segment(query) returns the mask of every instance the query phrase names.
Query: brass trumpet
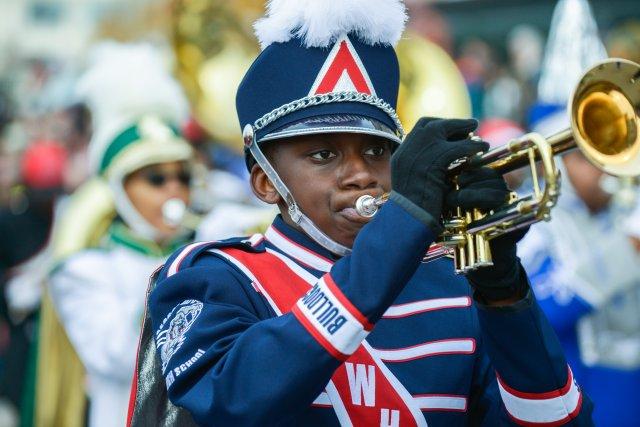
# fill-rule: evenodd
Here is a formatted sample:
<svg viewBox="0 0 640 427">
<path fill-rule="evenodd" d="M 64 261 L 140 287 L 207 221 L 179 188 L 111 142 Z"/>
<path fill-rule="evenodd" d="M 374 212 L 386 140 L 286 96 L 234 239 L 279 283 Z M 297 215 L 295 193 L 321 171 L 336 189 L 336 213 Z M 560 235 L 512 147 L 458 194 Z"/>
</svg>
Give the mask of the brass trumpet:
<svg viewBox="0 0 640 427">
<path fill-rule="evenodd" d="M 542 220 L 547 221 L 560 193 L 560 177 L 555 161 L 554 156 L 578 147 L 588 160 L 606 173 L 616 176 L 635 176 L 640 174 L 640 138 L 638 134 L 640 122 L 640 65 L 630 61 L 616 58 L 607 60 L 594 66 L 583 75 L 573 94 L 568 105 L 571 127 L 548 138 L 536 133 L 530 133 L 485 153 L 458 160 L 450 165 L 448 173 L 454 183 L 461 171 L 473 167 L 486 166 L 504 173 L 529 165 L 532 175 L 533 193 L 519 199 L 514 193 L 503 207 L 485 214 L 478 210 L 464 211 L 459 208 L 443 215 L 444 230 L 427 254 L 425 262 L 450 254 L 454 255 L 456 273 L 462 274 L 480 267 L 492 265 L 489 241 L 496 237 L 522 228 Z M 389 195 L 376 198 L 364 195 L 357 200 L 355 208 L 361 216 L 373 216 Z M 538 162 L 541 166 L 539 173 L 537 166 Z"/>
</svg>

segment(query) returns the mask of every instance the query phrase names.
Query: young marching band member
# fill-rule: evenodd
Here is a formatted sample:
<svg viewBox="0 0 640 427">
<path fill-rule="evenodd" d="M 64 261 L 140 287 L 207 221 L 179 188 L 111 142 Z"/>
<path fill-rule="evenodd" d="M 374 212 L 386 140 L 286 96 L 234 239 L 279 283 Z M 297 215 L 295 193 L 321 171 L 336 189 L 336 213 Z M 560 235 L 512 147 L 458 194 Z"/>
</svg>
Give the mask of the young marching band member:
<svg viewBox="0 0 640 427">
<path fill-rule="evenodd" d="M 73 196 L 62 219 L 65 230 L 57 234 L 69 237 L 75 242 L 86 241 L 79 250 L 67 251 L 50 277 L 49 291 L 58 317 L 86 372 L 86 384 L 75 384 L 71 378 L 60 381 L 60 387 L 85 389 L 90 403 L 89 426 L 120 426 L 125 422 L 140 325 L 144 310 L 148 278 L 166 259 L 169 254 L 190 241 L 193 232 L 180 225 L 180 217 L 189 203 L 193 149 L 175 130 L 188 112 L 186 100 L 178 84 L 168 73 L 154 48 L 149 45 L 123 45 L 112 43 L 96 48 L 94 60 L 79 82 L 80 92 L 93 113 L 94 133 L 90 145 L 90 160 L 96 176 Z M 42 423 L 69 423 L 44 417 Z M 42 397 L 42 402 L 57 398 L 52 390 L 50 395 Z M 70 242 L 54 242 L 54 246 L 69 246 Z M 62 362 L 68 364 L 74 361 L 67 357 Z"/>
<path fill-rule="evenodd" d="M 467 139 L 476 126 L 475 120 L 421 119 L 406 138 L 395 110 L 399 80 L 398 62 L 393 47 L 401 36 L 406 18 L 404 5 L 398 0 L 302 1 L 271 0 L 266 17 L 255 25 L 263 50 L 246 74 L 237 94 L 238 114 L 245 135 L 246 155 L 253 190 L 259 198 L 280 208 L 280 214 L 264 234 L 215 242 L 191 244 L 172 255 L 152 284 L 130 409 L 131 425 L 379 425 L 383 426 L 468 425 L 590 425 L 591 402 L 574 381 L 557 340 L 531 292 L 526 275 L 515 253 L 521 233 L 508 234 L 492 242 L 494 266 L 455 276 L 451 259 L 421 263 L 430 245 L 443 230 L 438 218 L 445 207 L 492 209 L 503 204 L 509 192 L 501 176 L 486 168 L 468 171 L 459 176 L 460 191 L 452 191 L 445 174 L 451 161 L 488 149 L 486 143 Z M 359 216 L 353 205 L 363 195 L 377 196 L 390 191 L 389 200 L 372 219 Z"/>
</svg>

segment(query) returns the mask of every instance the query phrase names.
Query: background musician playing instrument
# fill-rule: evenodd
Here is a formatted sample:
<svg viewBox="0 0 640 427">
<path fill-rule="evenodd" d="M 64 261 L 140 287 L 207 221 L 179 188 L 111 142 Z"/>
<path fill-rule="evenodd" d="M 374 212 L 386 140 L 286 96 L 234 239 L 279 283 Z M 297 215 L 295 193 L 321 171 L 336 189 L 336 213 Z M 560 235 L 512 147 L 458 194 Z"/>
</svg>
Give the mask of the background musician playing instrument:
<svg viewBox="0 0 640 427">
<path fill-rule="evenodd" d="M 638 315 L 640 300 L 640 255 L 630 240 L 634 228 L 624 226 L 634 205 L 632 190 L 614 177 L 605 175 L 580 153 L 574 152 L 564 155 L 559 163 L 562 179 L 562 194 L 549 222 L 534 225 L 518 247 L 518 253 L 529 275 L 531 284 L 542 309 L 556 332 L 576 378 L 595 403 L 593 418 L 598 426 L 630 427 L 637 424 L 637 409 L 640 399 L 635 391 L 640 380 L 640 319 Z M 569 121 L 564 107 L 569 99 L 582 70 L 607 57 L 591 8 L 585 0 L 562 0 L 555 9 L 538 90 L 538 103 L 532 115 L 532 128 L 545 134 L 551 134 L 567 126 Z M 544 114 L 545 108 L 556 113 Z"/>
<path fill-rule="evenodd" d="M 43 310 L 41 340 L 49 343 L 39 355 L 39 406 L 36 425 L 83 425 L 88 421 L 89 426 L 121 426 L 126 418 L 128 395 L 135 358 L 139 327 L 145 305 L 147 279 L 169 254 L 191 240 L 192 231 L 166 217 L 166 206 L 176 202 L 186 206 L 191 198 L 190 182 L 194 151 L 175 129 L 186 114 L 186 99 L 177 83 L 165 69 L 159 52 L 150 44 L 121 44 L 112 42 L 97 46 L 93 62 L 79 82 L 83 97 L 91 107 L 94 129 L 90 150 L 95 176 L 73 195 L 57 229 L 53 243 L 56 268 L 50 272 L 48 289 L 53 306 Z M 88 417 L 71 410 L 65 417 L 64 400 L 59 398 L 67 390 L 77 393 L 85 392 L 90 402 Z M 78 362 L 75 354 L 60 350 L 67 339 L 50 328 L 58 318 L 84 369 L 81 378 L 60 377 Z M 57 403 L 51 414 L 46 409 L 52 400 Z M 60 389 L 45 387 L 51 384 L 59 385 Z"/>
</svg>

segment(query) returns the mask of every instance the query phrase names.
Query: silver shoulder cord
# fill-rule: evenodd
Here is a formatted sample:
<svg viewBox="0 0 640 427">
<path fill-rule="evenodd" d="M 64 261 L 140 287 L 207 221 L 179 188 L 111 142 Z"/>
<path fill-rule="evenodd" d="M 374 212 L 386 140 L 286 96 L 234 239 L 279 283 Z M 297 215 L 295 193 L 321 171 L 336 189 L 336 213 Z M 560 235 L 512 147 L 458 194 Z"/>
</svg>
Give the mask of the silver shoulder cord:
<svg viewBox="0 0 640 427">
<path fill-rule="evenodd" d="M 243 137 L 244 143 L 258 164 L 263 170 L 287 205 L 289 214 L 292 220 L 297 224 L 315 241 L 323 247 L 337 255 L 344 256 L 351 253 L 351 249 L 334 241 L 317 227 L 299 208 L 291 193 L 261 150 L 255 139 L 255 132 L 265 127 L 276 120 L 288 114 L 311 106 L 336 102 L 359 102 L 368 104 L 378 107 L 386 113 L 393 119 L 402 139 L 404 132 L 399 119 L 394 109 L 380 98 L 370 95 L 354 92 L 338 92 L 311 96 L 300 99 L 284 105 L 266 114 L 255 122 L 253 126 L 248 123 L 243 130 Z"/>
</svg>

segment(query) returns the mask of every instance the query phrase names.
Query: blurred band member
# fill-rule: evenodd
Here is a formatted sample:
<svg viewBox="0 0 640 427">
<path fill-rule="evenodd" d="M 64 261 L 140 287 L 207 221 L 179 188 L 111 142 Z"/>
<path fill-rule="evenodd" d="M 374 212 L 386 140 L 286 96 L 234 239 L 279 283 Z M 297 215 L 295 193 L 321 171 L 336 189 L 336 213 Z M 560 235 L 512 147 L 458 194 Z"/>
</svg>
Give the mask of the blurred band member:
<svg viewBox="0 0 640 427">
<path fill-rule="evenodd" d="M 640 399 L 636 391 L 640 376 L 640 323 L 638 319 L 639 300 L 640 259 L 622 226 L 623 213 L 613 197 L 601 188 L 603 173 L 590 164 L 581 153 L 573 152 L 564 156 L 559 164 L 562 180 L 562 194 L 552 213 L 552 221 L 534 225 L 519 247 L 519 254 L 530 275 L 532 287 L 561 342 L 578 381 L 595 402 L 594 419 L 597 426 L 637 426 L 637 409 Z M 538 104 L 532 110 L 530 119 L 534 130 L 546 136 L 570 127 L 566 105 L 583 72 L 608 56 L 599 36 L 598 28 L 587 0 L 560 0 L 554 12 L 538 89 Z"/>
<path fill-rule="evenodd" d="M 172 251 L 188 242 L 193 233 L 182 225 L 185 211 L 190 201 L 193 150 L 176 130 L 186 116 L 186 101 L 178 85 L 170 76 L 157 52 L 148 45 L 100 45 L 94 53 L 93 62 L 78 84 L 80 94 L 91 109 L 94 131 L 89 149 L 90 161 L 95 177 L 76 192 L 59 227 L 55 249 L 60 262 L 50 277 L 49 292 L 59 319 L 86 372 L 86 392 L 89 402 L 89 426 L 122 426 L 125 422 L 129 390 L 131 382 L 148 278 Z M 66 417 L 40 417 L 41 423 L 68 422 Z M 45 404 L 49 398 L 39 390 L 38 404 Z M 67 238 L 78 240 L 70 250 Z M 80 387 L 62 382 L 58 387 Z M 81 238 L 74 234 L 84 234 L 91 237 Z M 39 372 L 47 371 L 40 363 Z"/>
<path fill-rule="evenodd" d="M 561 340 L 564 350 L 577 378 L 596 403 L 594 414 L 597 425 L 612 426 L 635 426 L 635 409 L 640 401 L 635 390 L 640 379 L 640 322 L 637 317 L 640 301 L 640 257 L 623 227 L 624 209 L 612 202 L 612 196 L 600 188 L 602 172 L 593 166 L 579 153 L 574 152 L 565 156 L 561 165 L 563 177 L 562 192 L 551 221 L 535 225 L 521 243 L 518 252 L 530 274 L 531 282 L 542 307 Z"/>
<path fill-rule="evenodd" d="M 103 174 L 109 178 L 117 174 L 116 206 L 118 215 L 97 247 L 85 249 L 64 261 L 51 277 L 50 290 L 58 313 L 68 335 L 88 374 L 87 392 L 90 400 L 90 424 L 94 426 L 122 425 L 125 418 L 140 324 L 143 313 L 146 285 L 151 274 L 174 249 L 184 244 L 190 236 L 174 223 L 163 217 L 163 206 L 167 210 L 167 202 L 189 204 L 190 163 L 191 147 L 171 131 L 169 127 L 152 118 L 145 118 L 134 126 L 124 130 L 109 147 L 103 160 Z M 125 146 L 116 153 L 117 145 Z"/>
</svg>

